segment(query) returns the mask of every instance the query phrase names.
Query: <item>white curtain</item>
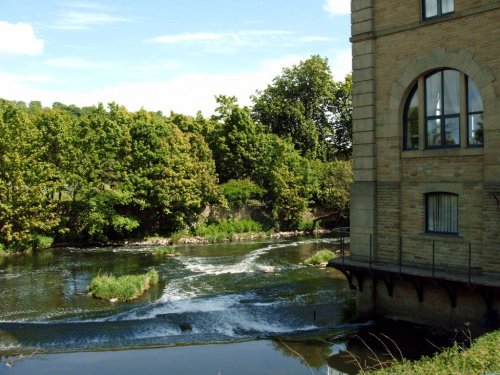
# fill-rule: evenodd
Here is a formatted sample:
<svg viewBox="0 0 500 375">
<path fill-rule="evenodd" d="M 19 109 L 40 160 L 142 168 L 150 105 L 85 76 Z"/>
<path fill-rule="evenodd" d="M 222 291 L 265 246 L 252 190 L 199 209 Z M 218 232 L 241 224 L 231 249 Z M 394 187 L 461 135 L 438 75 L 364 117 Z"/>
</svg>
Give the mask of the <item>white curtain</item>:
<svg viewBox="0 0 500 375">
<path fill-rule="evenodd" d="M 426 116 L 440 116 L 442 107 L 441 102 L 441 71 L 428 77 L 425 82 L 426 86 Z"/>
<path fill-rule="evenodd" d="M 458 71 L 452 70 L 446 70 L 443 72 L 444 78 L 444 115 L 455 114 L 460 114 L 460 75 Z"/>
<path fill-rule="evenodd" d="M 451 233 L 458 234 L 458 196 L 454 194 L 442 193 L 433 193 L 427 195 L 427 230 L 430 232 Z"/>
<path fill-rule="evenodd" d="M 425 0 L 425 17 L 427 18 L 431 17 L 439 15 L 438 14 L 438 0 Z"/>
<path fill-rule="evenodd" d="M 454 10 L 454 0 L 442 0 L 442 12 L 443 14 L 453 12 Z"/>
</svg>

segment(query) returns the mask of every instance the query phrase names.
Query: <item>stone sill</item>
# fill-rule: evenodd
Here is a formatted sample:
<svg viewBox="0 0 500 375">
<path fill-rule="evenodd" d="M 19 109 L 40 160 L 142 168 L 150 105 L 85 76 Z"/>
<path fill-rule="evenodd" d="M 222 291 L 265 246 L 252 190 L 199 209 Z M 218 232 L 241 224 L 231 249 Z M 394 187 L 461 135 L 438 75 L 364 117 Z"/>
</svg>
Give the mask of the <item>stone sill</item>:
<svg viewBox="0 0 500 375">
<path fill-rule="evenodd" d="M 447 148 L 437 149 L 419 150 L 415 150 L 401 151 L 401 159 L 422 158 L 452 157 L 459 157 L 480 156 L 484 156 L 484 148 L 480 147 L 472 147 L 468 148 Z"/>
<path fill-rule="evenodd" d="M 464 243 L 464 239 L 462 236 L 456 235 L 435 234 L 427 233 L 422 233 L 417 235 L 417 239 L 420 240 L 438 241 L 441 242 L 460 243 Z"/>
</svg>

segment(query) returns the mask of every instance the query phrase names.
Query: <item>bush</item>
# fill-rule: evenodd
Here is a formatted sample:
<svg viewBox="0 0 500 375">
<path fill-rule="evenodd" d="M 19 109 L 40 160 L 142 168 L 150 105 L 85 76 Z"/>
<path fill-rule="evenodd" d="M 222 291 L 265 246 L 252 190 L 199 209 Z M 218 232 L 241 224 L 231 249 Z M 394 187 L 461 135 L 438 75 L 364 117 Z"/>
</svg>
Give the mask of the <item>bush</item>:
<svg viewBox="0 0 500 375">
<path fill-rule="evenodd" d="M 227 201 L 230 208 L 241 208 L 247 203 L 249 199 L 260 199 L 265 194 L 265 190 L 260 187 L 256 184 L 248 179 L 244 179 L 240 180 L 230 180 L 226 183 L 220 185 L 223 194 Z"/>
<path fill-rule="evenodd" d="M 313 255 L 312 257 L 308 258 L 304 261 L 304 264 L 309 265 L 317 265 L 325 263 L 334 258 L 338 256 L 333 252 L 329 250 L 321 250 Z"/>
<path fill-rule="evenodd" d="M 317 229 L 317 222 L 315 222 L 311 220 L 300 220 L 298 224 L 297 230 L 307 232 L 312 232 Z"/>
<path fill-rule="evenodd" d="M 166 256 L 175 256 L 179 255 L 179 254 L 174 247 L 166 246 L 167 247 L 162 247 L 154 249 L 152 253 L 153 255 Z"/>
<path fill-rule="evenodd" d="M 126 275 L 117 278 L 110 274 L 100 275 L 93 278 L 87 288 L 88 292 L 93 296 L 97 298 L 111 300 L 129 301 L 137 298 L 141 295 L 153 285 L 157 284 L 159 280 L 158 272 L 154 269 L 152 269 L 145 274 L 139 275 Z"/>
<path fill-rule="evenodd" d="M 33 239 L 33 250 L 39 250 L 46 249 L 51 247 L 54 241 L 55 240 L 51 237 L 42 235 L 35 235 Z"/>
</svg>

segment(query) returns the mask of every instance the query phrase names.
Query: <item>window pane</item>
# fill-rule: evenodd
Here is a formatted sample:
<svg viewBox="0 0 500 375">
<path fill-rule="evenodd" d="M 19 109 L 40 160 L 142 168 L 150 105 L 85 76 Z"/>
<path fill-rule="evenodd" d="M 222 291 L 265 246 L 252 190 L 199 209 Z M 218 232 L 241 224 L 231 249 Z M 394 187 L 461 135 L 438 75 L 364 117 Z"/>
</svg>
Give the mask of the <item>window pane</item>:
<svg viewBox="0 0 500 375">
<path fill-rule="evenodd" d="M 454 194 L 442 193 L 433 193 L 427 195 L 427 231 L 432 232 L 447 233 L 454 234 L 458 233 L 458 196 Z"/>
<path fill-rule="evenodd" d="M 458 117 L 454 117 L 452 118 L 446 118 L 445 121 L 445 144 L 448 146 L 459 145 L 460 143 L 460 136 L 459 138 L 460 130 L 460 122 Z"/>
<path fill-rule="evenodd" d="M 417 88 L 409 98 L 406 107 L 406 111 L 404 115 L 405 127 L 405 136 L 404 149 L 418 149 L 419 138 L 418 131 L 419 107 L 418 96 L 418 90 Z"/>
<path fill-rule="evenodd" d="M 437 119 L 433 120 L 428 120 L 427 122 L 427 126 L 426 130 L 427 134 L 427 145 L 428 147 L 437 146 L 441 146 L 441 121 L 440 119 Z"/>
<path fill-rule="evenodd" d="M 482 112 L 483 110 L 483 106 L 481 96 L 476 84 L 473 80 L 469 79 L 468 78 L 467 84 L 468 82 L 468 111 L 469 113 L 474 112 Z"/>
<path fill-rule="evenodd" d="M 469 145 L 483 145 L 483 114 L 472 114 L 474 115 L 469 115 L 468 119 L 469 123 L 469 128 L 468 132 L 469 136 Z"/>
<path fill-rule="evenodd" d="M 438 0 L 425 0 L 425 18 L 433 17 L 438 15 Z"/>
<path fill-rule="evenodd" d="M 414 121 L 412 120 L 407 122 L 407 137 L 405 147 L 405 149 L 409 150 L 412 149 L 418 149 L 419 145 L 418 123 L 418 121 Z"/>
<path fill-rule="evenodd" d="M 440 116 L 442 107 L 441 100 L 441 72 L 438 72 L 428 77 L 425 82 L 426 88 L 426 116 Z"/>
<path fill-rule="evenodd" d="M 454 11 L 454 0 L 442 0 L 442 12 L 443 14 L 448 13 L 450 13 Z"/>
<path fill-rule="evenodd" d="M 453 114 L 458 114 L 460 111 L 460 75 L 458 71 L 452 70 L 446 70 L 443 72 L 444 84 L 444 115 Z"/>
</svg>

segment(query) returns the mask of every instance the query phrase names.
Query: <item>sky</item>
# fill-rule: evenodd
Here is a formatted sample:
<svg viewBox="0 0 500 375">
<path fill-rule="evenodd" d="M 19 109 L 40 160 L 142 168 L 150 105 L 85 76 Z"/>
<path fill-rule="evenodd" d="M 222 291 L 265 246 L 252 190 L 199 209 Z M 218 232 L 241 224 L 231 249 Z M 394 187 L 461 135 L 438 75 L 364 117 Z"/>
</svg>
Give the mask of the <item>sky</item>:
<svg viewBox="0 0 500 375">
<path fill-rule="evenodd" d="M 211 115 L 216 107 L 215 95 L 236 96 L 242 106 L 251 104 L 250 98 L 256 91 L 265 89 L 282 70 L 315 55 L 327 57 L 335 80 L 340 81 L 351 71 L 350 26 L 350 0 L 91 0 L 0 0 L 0 98 L 29 102 L 33 100 L 41 101 L 44 106 L 51 106 L 53 102 L 86 106 L 115 102 L 133 111 L 143 108 L 153 111 L 175 112 L 194 116 L 199 109 L 205 115 Z"/>
</svg>

